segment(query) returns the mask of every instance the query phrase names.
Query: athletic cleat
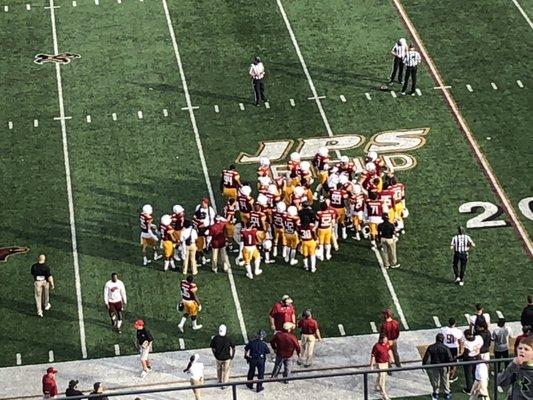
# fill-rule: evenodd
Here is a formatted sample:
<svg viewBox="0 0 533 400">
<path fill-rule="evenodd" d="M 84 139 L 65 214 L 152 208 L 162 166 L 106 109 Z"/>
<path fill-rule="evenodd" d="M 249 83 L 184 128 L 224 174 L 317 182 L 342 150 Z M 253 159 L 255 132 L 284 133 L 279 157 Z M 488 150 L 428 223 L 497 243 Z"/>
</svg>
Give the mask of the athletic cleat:
<svg viewBox="0 0 533 400">
<path fill-rule="evenodd" d="M 255 274 L 256 276 L 262 274 L 263 272 L 264 271 L 260 269 L 256 269 L 258 270 L 255 270 Z"/>
<path fill-rule="evenodd" d="M 46 305 L 44 309 L 47 311 L 51 309 L 51 304 L 50 303 L 46 304 Z"/>
<path fill-rule="evenodd" d="M 253 275 L 251 273 L 247 273 L 246 276 L 247 277 L 250 279 L 253 279 Z"/>
<path fill-rule="evenodd" d="M 43 313 L 44 312 L 40 311 L 38 313 L 37 311 L 37 315 L 40 317 L 43 317 Z"/>
<path fill-rule="evenodd" d="M 459 284 L 460 286 L 464 286 L 464 281 L 460 281 Z"/>
<path fill-rule="evenodd" d="M 151 260 L 144 260 L 143 262 L 143 266 L 146 266 L 151 263 Z"/>
<path fill-rule="evenodd" d="M 298 260 L 294 259 L 293 259 L 291 260 L 290 261 L 290 265 L 296 265 L 298 264 Z"/>
<path fill-rule="evenodd" d="M 333 257 L 329 254 L 326 255 L 326 260 L 329 260 Z"/>
<path fill-rule="evenodd" d="M 275 260 L 271 259 L 264 262 L 267 264 L 270 264 L 275 263 Z"/>
<path fill-rule="evenodd" d="M 458 283 L 462 280 L 458 277 L 456 277 L 454 281 L 456 283 Z"/>
</svg>

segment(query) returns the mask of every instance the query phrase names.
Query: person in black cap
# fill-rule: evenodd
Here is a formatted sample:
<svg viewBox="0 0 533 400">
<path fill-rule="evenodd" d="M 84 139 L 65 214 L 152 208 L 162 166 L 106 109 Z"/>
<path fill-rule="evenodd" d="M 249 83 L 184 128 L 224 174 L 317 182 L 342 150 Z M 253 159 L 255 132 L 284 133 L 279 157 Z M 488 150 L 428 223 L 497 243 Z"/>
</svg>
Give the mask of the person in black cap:
<svg viewBox="0 0 533 400">
<path fill-rule="evenodd" d="M 77 386 L 79 382 L 78 380 L 70 380 L 68 387 L 65 392 L 65 397 L 80 396 L 84 394 L 80 391 L 76 389 Z"/>
<path fill-rule="evenodd" d="M 98 395 L 103 393 L 104 392 L 104 388 L 102 383 L 100 382 L 96 382 L 93 386 L 94 390 L 89 394 L 92 395 Z M 109 400 L 108 396 L 102 395 L 101 396 L 97 396 L 91 397 L 91 399 L 104 400 Z"/>
<path fill-rule="evenodd" d="M 257 369 L 257 379 L 264 379 L 266 355 L 270 353 L 268 346 L 264 341 L 266 333 L 263 329 L 257 332 L 256 338 L 248 343 L 245 347 L 245 358 L 249 366 L 247 377 L 247 381 L 253 381 L 256 369 Z M 262 383 L 257 383 L 256 391 L 260 393 L 263 389 Z M 246 384 L 249 389 L 253 390 L 253 384 Z"/>
<path fill-rule="evenodd" d="M 256 106 L 260 106 L 260 101 L 267 102 L 268 100 L 264 93 L 264 88 L 263 79 L 265 75 L 265 69 L 260 57 L 255 57 L 250 67 L 249 72 L 250 77 L 251 75 L 253 89 L 254 93 L 254 102 Z"/>
<path fill-rule="evenodd" d="M 385 268 L 397 268 L 401 265 L 397 263 L 396 246 L 396 239 L 395 235 L 396 231 L 394 224 L 389 221 L 389 214 L 385 213 L 382 215 L 383 222 L 378 225 L 378 240 L 381 245 L 382 252 L 383 262 Z"/>
</svg>

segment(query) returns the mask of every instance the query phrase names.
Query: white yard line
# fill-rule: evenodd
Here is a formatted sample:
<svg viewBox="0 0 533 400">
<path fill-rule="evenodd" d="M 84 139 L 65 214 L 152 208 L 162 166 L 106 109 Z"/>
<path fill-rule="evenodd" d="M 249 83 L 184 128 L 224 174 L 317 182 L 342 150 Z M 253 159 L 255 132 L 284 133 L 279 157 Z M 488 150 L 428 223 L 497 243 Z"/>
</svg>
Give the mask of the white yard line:
<svg viewBox="0 0 533 400">
<path fill-rule="evenodd" d="M 498 310 L 496 310 L 496 315 L 497 313 L 498 318 L 504 318 L 504 316 L 502 312 Z"/>
<path fill-rule="evenodd" d="M 438 86 L 444 87 L 442 92 L 465 136 L 479 163 L 483 169 L 493 188 L 499 198 L 506 213 L 511 220 L 518 234 L 522 240 L 527 250 L 529 258 L 533 258 L 533 245 L 527 232 L 518 218 L 514 209 L 506 194 L 501 186 L 490 165 L 484 155 L 481 151 L 472 133 L 449 90 L 445 88 L 445 84 L 433 61 L 430 57 L 417 31 L 399 0 L 393 0 L 394 3 L 416 44 L 422 54 L 422 57 L 428 65 L 430 71 Z"/>
<path fill-rule="evenodd" d="M 341 101 L 344 102 L 346 102 L 346 99 L 344 95 L 341 95 L 339 96 Z"/>
<path fill-rule="evenodd" d="M 342 324 L 338 324 L 338 328 L 341 336 L 345 336 L 346 334 L 344 327 Z"/>
<path fill-rule="evenodd" d="M 333 133 L 321 102 L 312 79 L 309 72 L 297 41 L 282 3 L 281 0 L 276 0 L 280 12 L 282 16 L 292 42 L 313 95 L 310 99 L 314 99 L 316 103 L 326 129 L 328 136 L 333 137 Z M 381 256 L 378 251 L 375 251 L 376 257 L 390 293 L 396 307 L 399 316 L 405 329 L 409 329 L 409 327 L 395 291 L 386 269 L 384 268 Z M 341 156 L 340 151 L 336 151 L 337 159 Z"/>
<path fill-rule="evenodd" d="M 265 107 L 265 108 L 270 109 L 270 105 L 268 101 L 264 103 Z"/>
<path fill-rule="evenodd" d="M 13 123 L 14 122 L 10 121 L 8 123 L 8 129 L 11 129 L 9 130 L 13 129 Z"/>
<path fill-rule="evenodd" d="M 291 106 L 294 107 L 295 106 L 295 102 L 294 99 L 291 98 L 290 101 Z"/>
<path fill-rule="evenodd" d="M 47 361 L 51 362 L 54 362 L 54 353 L 51 349 L 49 352 L 49 360 Z"/>
<path fill-rule="evenodd" d="M 533 28 L 533 24 L 526 12 L 523 9 L 520 5 L 517 0 L 512 0 L 515 5 L 518 9 L 529 25 L 532 30 Z"/>
<path fill-rule="evenodd" d="M 375 323 L 376 322 L 371 321 L 373 322 L 370 322 L 371 329 L 373 333 L 377 333 L 378 332 L 377 327 Z"/>
<path fill-rule="evenodd" d="M 416 88 L 415 91 L 418 96 L 421 96 L 422 94 L 421 90 L 418 88 Z"/>
<path fill-rule="evenodd" d="M 87 115 L 86 117 L 86 121 L 87 123 L 91 123 L 92 119 L 91 120 L 91 115 Z"/>
<path fill-rule="evenodd" d="M 469 92 L 473 92 L 473 89 L 471 85 L 469 84 L 467 84 L 466 87 Z"/>
<path fill-rule="evenodd" d="M 517 80 L 516 82 L 519 87 L 521 88 L 525 87 L 524 86 L 521 80 Z"/>
<path fill-rule="evenodd" d="M 31 4 L 26 4 L 26 10 L 29 11 L 31 10 Z"/>
<path fill-rule="evenodd" d="M 470 324 L 470 314 L 466 313 L 464 315 L 467 321 L 467 324 Z"/>
<path fill-rule="evenodd" d="M 116 356 L 120 356 L 121 352 L 120 353 L 120 348 L 119 344 L 115 344 L 114 347 L 114 351 Z"/>
<path fill-rule="evenodd" d="M 113 121 L 117 121 L 117 114 L 116 113 L 112 113 L 112 117 Z"/>
<path fill-rule="evenodd" d="M 184 350 L 185 348 L 185 342 L 183 338 L 179 338 L 179 346 L 180 350 Z"/>
<path fill-rule="evenodd" d="M 396 98 L 397 96 L 396 92 L 395 91 L 391 91 L 390 93 L 393 98 Z"/>
<path fill-rule="evenodd" d="M 140 109 L 137 113 L 138 119 L 143 119 L 143 113 Z"/>
<path fill-rule="evenodd" d="M 491 85 L 494 90 L 497 90 L 498 89 L 497 85 L 493 82 L 491 82 Z"/>
<path fill-rule="evenodd" d="M 163 109 L 163 113 L 164 117 L 168 117 L 168 110 L 167 109 Z"/>
<path fill-rule="evenodd" d="M 7 12 L 9 11 L 9 7 L 7 6 L 8 5 L 4 6 L 4 11 Z"/>
<path fill-rule="evenodd" d="M 433 316 L 433 319 L 436 327 L 440 328 L 442 326 L 440 321 L 438 317 L 439 316 Z"/>
<path fill-rule="evenodd" d="M 203 149 L 194 111 L 191 100 L 179 51 L 174 29 L 166 0 L 162 0 L 162 3 L 172 43 L 178 68 L 180 72 L 183 90 L 189 112 L 189 114 L 195 137 L 201 164 L 203 170 L 204 176 L 212 206 L 216 209 L 216 203 L 208 171 Z M 232 271 L 230 268 L 228 271 L 228 276 L 239 322 L 242 336 L 245 343 L 248 343 L 248 336 L 239 299 Z"/>
<path fill-rule="evenodd" d="M 16 356 L 16 365 L 22 365 L 22 357 L 20 353 L 17 353 Z"/>
<path fill-rule="evenodd" d="M 214 111 L 217 113 L 219 113 L 220 110 L 218 105 L 214 105 Z"/>
<path fill-rule="evenodd" d="M 70 223 L 73 261 L 75 280 L 75 284 L 80 335 L 80 342 L 82 357 L 87 359 L 87 353 L 84 321 L 81 288 L 80 272 L 77 247 L 77 241 L 75 221 L 74 206 L 72 187 L 68 146 L 62 84 L 60 64 L 55 62 L 59 106 L 61 131 L 62 135 L 64 162 L 65 168 L 67 192 Z M 49 5 L 52 29 L 54 54 L 59 54 L 59 50 L 56 27 L 54 0 L 49 0 Z"/>
<path fill-rule="evenodd" d="M 39 125 L 38 119 L 34 119 L 33 124 L 33 125 L 36 129 Z"/>
<path fill-rule="evenodd" d="M 366 92 L 368 93 L 365 93 L 365 97 L 369 100 L 371 100 L 371 98 L 370 93 Z"/>
<path fill-rule="evenodd" d="M 244 105 L 243 103 L 239 103 L 239 107 L 241 111 L 244 111 L 245 110 Z"/>
</svg>

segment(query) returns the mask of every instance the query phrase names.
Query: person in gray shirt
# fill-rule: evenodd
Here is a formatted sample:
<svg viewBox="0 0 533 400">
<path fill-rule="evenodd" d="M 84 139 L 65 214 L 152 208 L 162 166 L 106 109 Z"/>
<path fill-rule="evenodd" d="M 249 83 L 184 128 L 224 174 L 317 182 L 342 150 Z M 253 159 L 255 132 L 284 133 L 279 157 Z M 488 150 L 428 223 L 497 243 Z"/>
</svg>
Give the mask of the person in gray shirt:
<svg viewBox="0 0 533 400">
<path fill-rule="evenodd" d="M 509 340 L 512 334 L 510 328 L 504 324 L 506 324 L 506 318 L 499 318 L 497 324 L 497 328 L 494 329 L 491 336 L 494 344 L 494 356 L 496 359 L 505 358 L 509 358 L 509 350 L 508 346 Z M 504 362 L 503 368 L 501 367 L 501 363 L 497 363 L 498 365 L 494 364 L 498 371 L 500 371 L 508 366 L 509 362 Z"/>
</svg>

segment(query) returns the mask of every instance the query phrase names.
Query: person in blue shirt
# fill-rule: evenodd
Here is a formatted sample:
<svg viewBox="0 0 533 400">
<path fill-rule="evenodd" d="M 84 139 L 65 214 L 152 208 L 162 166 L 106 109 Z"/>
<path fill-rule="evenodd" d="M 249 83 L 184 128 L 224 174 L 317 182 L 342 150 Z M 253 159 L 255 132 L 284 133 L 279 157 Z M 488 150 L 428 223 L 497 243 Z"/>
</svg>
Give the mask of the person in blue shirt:
<svg viewBox="0 0 533 400">
<path fill-rule="evenodd" d="M 266 334 L 265 330 L 260 330 L 257 334 L 255 339 L 250 341 L 245 347 L 245 358 L 249 366 L 247 377 L 247 381 L 253 381 L 257 369 L 257 379 L 264 379 L 266 355 L 270 353 L 270 350 L 268 346 L 264 341 Z M 264 390 L 262 383 L 257 383 L 256 391 L 259 393 Z M 246 386 L 253 391 L 253 384 L 250 383 Z"/>
</svg>

